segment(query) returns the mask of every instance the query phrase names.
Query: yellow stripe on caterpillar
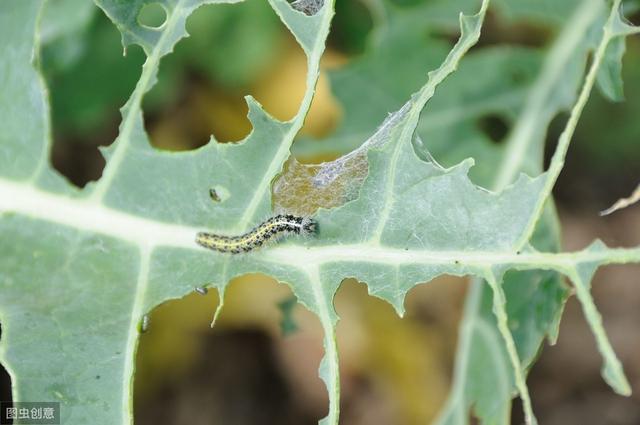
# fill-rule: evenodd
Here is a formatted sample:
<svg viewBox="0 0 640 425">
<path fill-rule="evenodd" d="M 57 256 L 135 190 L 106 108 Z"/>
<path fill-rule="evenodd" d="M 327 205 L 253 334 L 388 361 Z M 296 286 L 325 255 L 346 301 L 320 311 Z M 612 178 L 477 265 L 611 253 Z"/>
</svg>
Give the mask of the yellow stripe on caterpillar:
<svg viewBox="0 0 640 425">
<path fill-rule="evenodd" d="M 247 233 L 239 236 L 226 236 L 203 232 L 198 233 L 196 237 L 196 242 L 201 246 L 218 252 L 235 254 L 245 252 L 249 252 L 258 248 L 270 241 L 276 240 L 288 235 L 298 235 L 302 234 L 311 235 L 317 233 L 317 225 L 316 221 L 310 218 L 291 215 L 277 215 L 270 218 Z"/>
</svg>

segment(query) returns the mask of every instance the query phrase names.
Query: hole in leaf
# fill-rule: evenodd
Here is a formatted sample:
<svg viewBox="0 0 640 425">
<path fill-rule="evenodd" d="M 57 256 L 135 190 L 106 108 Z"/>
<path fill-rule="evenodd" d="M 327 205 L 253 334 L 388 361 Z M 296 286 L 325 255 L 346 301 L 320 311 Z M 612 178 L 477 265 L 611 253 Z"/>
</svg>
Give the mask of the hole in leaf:
<svg viewBox="0 0 640 425">
<path fill-rule="evenodd" d="M 602 378 L 600 371 L 602 359 L 595 345 L 593 334 L 584 317 L 584 313 L 577 297 L 572 296 L 567 301 L 561 321 L 558 342 L 550 346 L 546 344 L 535 364 L 530 370 L 527 381 L 539 424 L 585 424 L 589 423 L 616 424 L 640 424 L 640 405 L 635 397 L 621 397 L 615 394 Z M 640 313 L 637 307 L 640 300 L 640 294 L 637 290 L 637 277 L 640 270 L 639 265 L 615 265 L 600 268 L 591 283 L 592 295 L 600 313 L 605 318 L 604 326 L 618 357 L 631 380 L 632 387 L 636 388 L 638 364 L 637 352 L 640 345 L 640 336 L 636 331 Z M 566 212 L 560 216 L 562 222 L 570 223 L 571 230 L 564 237 L 569 243 L 565 250 L 583 249 L 585 242 L 600 235 L 597 226 L 603 222 L 596 217 Z M 637 239 L 632 242 L 627 239 L 630 232 L 638 235 L 629 221 L 623 220 L 617 223 L 607 224 L 607 232 L 624 235 L 618 244 L 637 244 Z"/>
<path fill-rule="evenodd" d="M 145 4 L 140 10 L 138 17 L 138 24 L 151 28 L 159 28 L 166 22 L 167 16 L 167 12 L 162 4 L 155 2 L 157 3 L 153 3 Z"/>
<path fill-rule="evenodd" d="M 358 54 L 364 52 L 366 47 L 367 41 L 373 27 L 373 20 L 369 8 L 361 1 L 338 1 L 335 6 L 336 10 L 328 40 L 328 45 L 333 49 L 346 54 Z"/>
<path fill-rule="evenodd" d="M 623 13 L 626 20 L 630 23 L 635 26 L 640 26 L 640 4 L 636 0 L 635 4 L 625 4 L 623 8 Z M 633 39 L 633 37 L 629 37 L 628 40 Z"/>
<path fill-rule="evenodd" d="M 0 364 L 0 401 L 8 402 L 12 402 L 11 383 L 11 378 L 5 368 Z M 0 323 L 0 341 L 2 341 L 2 326 Z"/>
<path fill-rule="evenodd" d="M 478 118 L 477 124 L 480 129 L 489 139 L 495 143 L 501 143 L 509 132 L 509 126 L 506 120 L 502 116 L 495 114 L 490 114 Z"/>
<path fill-rule="evenodd" d="M 486 46 L 499 45 L 538 47 L 542 47 L 547 46 L 552 39 L 554 34 L 551 27 L 542 26 L 526 21 L 511 21 L 506 19 L 502 16 L 491 11 L 488 11 L 483 25 L 483 29 L 479 41 L 471 50 L 475 50 Z"/>
<path fill-rule="evenodd" d="M 11 378 L 5 368 L 0 364 L 0 400 L 3 402 L 12 402 L 11 382 Z"/>
<path fill-rule="evenodd" d="M 510 423 L 514 424 L 525 423 L 525 419 L 522 401 L 519 397 L 515 397 L 512 402 L 511 421 Z"/>
<path fill-rule="evenodd" d="M 98 144 L 85 141 L 67 139 L 61 143 L 54 144 L 51 155 L 52 166 L 65 176 L 70 182 L 79 187 L 84 187 L 88 182 L 99 180 L 106 162 L 98 149 Z"/>
<path fill-rule="evenodd" d="M 273 341 L 267 333 L 258 329 L 239 329 L 218 332 L 202 341 L 200 356 L 182 378 L 176 389 L 166 390 L 162 401 L 158 400 L 152 405 L 144 404 L 138 408 L 136 419 L 137 423 L 162 423 L 166 424 L 209 423 L 215 419 L 221 423 L 244 424 L 262 423 L 274 425 L 288 423 L 287 419 L 295 408 L 292 402 L 292 396 L 278 363 Z M 172 406 L 182 406 L 182 412 L 175 412 Z"/>
<path fill-rule="evenodd" d="M 564 164 L 563 170 L 554 189 L 554 196 L 559 206 L 571 212 L 597 217 L 602 210 L 609 207 L 618 199 L 629 196 L 638 185 L 637 165 L 640 160 L 640 152 L 637 148 L 638 128 L 634 121 L 639 103 L 640 86 L 634 80 L 634 75 L 638 75 L 640 67 L 630 60 L 627 72 L 623 66 L 623 78 L 625 82 L 625 94 L 629 100 L 627 102 L 613 103 L 605 99 L 596 91 L 587 105 L 576 131 Z M 560 135 L 566 124 L 568 114 L 562 114 L 553 120 L 550 126 L 546 142 L 545 159 L 545 170 L 553 155 Z M 618 128 L 616 132 L 605 131 L 608 128 Z"/>
<path fill-rule="evenodd" d="M 449 28 L 441 27 L 433 27 L 428 30 L 426 35 L 428 42 L 433 42 L 433 40 L 445 42 L 448 45 L 453 46 L 459 39 L 460 35 L 458 29 Z"/>
<path fill-rule="evenodd" d="M 455 331 L 464 295 L 464 285 L 452 284 L 454 280 L 459 283 L 461 279 L 446 277 L 412 289 L 406 300 L 407 311 L 404 318 L 400 318 L 389 303 L 369 294 L 367 286 L 350 279 L 343 282 L 335 298 L 336 309 L 341 319 L 337 327 L 337 334 L 340 357 L 343 404 L 341 408 L 341 417 L 344 423 L 373 423 L 390 424 L 429 423 L 433 421 L 446 400 L 453 354 L 455 350 Z M 376 421 L 363 419 L 363 411 L 368 411 Z"/>
<path fill-rule="evenodd" d="M 281 120 L 288 120 L 295 114 L 303 97 L 307 67 L 304 53 L 291 34 L 282 24 L 267 2 L 260 0 L 250 0 L 235 4 L 211 4 L 199 8 L 187 19 L 187 30 L 191 36 L 176 45 L 174 53 L 163 59 L 160 68 L 158 82 L 144 100 L 145 125 L 154 146 L 168 150 L 191 150 L 208 143 L 212 134 L 218 142 L 240 141 L 250 133 L 251 125 L 247 115 L 246 95 L 253 95 L 268 113 Z M 307 120 L 309 126 L 314 121 L 312 112 Z"/>
<path fill-rule="evenodd" d="M 90 181 L 97 180 L 101 175 L 105 162 L 97 147 L 111 144 L 118 133 L 118 127 L 121 120 L 119 109 L 126 101 L 134 87 L 141 71 L 144 55 L 141 49 L 131 46 L 126 57 L 123 57 L 119 32 L 107 17 L 97 9 L 82 35 L 75 37 L 49 37 L 41 47 L 41 68 L 50 93 L 53 145 L 50 153 L 52 165 L 75 185 L 82 187 Z"/>
<path fill-rule="evenodd" d="M 325 413 L 327 400 L 324 385 L 316 375 L 322 354 L 322 332 L 318 321 L 314 315 L 296 304 L 289 312 L 300 330 L 286 337 L 281 332 L 280 325 L 283 315 L 277 304 L 293 295 L 289 288 L 261 275 L 249 275 L 234 280 L 226 291 L 224 308 L 213 330 L 209 326 L 218 298 L 217 291 L 211 289 L 205 294 L 193 292 L 181 299 L 167 302 L 150 311 L 152 318 L 148 332 L 141 335 L 136 361 L 135 392 L 135 420 L 137 424 L 163 423 L 169 425 L 207 423 L 295 425 L 316 423 Z"/>
</svg>

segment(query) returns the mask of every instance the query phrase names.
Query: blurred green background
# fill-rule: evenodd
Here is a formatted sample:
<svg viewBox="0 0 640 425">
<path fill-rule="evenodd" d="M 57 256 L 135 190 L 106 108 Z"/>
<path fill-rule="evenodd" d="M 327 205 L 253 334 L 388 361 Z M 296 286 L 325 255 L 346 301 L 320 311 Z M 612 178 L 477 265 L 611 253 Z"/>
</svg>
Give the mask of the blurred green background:
<svg viewBox="0 0 640 425">
<path fill-rule="evenodd" d="M 292 302 L 290 289 L 260 275 L 240 278 L 230 286 L 221 319 L 214 329 L 208 328 L 218 294 L 194 294 L 158 307 L 151 315 L 150 328 L 141 338 L 135 378 L 136 424 L 313 424 L 326 414 L 328 395 L 316 372 L 322 355 L 321 326 L 312 314 Z M 152 145 L 165 150 L 190 150 L 208 143 L 212 134 L 220 142 L 239 141 L 251 131 L 244 96 L 251 93 L 275 118 L 292 118 L 303 95 L 306 66 L 305 55 L 264 0 L 248 0 L 238 5 L 201 6 L 188 20 L 188 37 L 161 64 L 158 83 L 144 99 L 145 123 Z M 426 72 L 438 65 L 456 38 L 457 10 L 474 11 L 476 1 L 368 0 L 339 0 L 316 97 L 295 150 L 304 161 L 330 160 L 351 146 L 338 144 L 359 133 L 363 142 L 386 114 L 397 108 L 426 80 Z M 336 299 L 342 382 L 342 424 L 411 425 L 432 421 L 447 395 L 455 351 L 457 328 L 466 287 L 465 279 L 444 278 L 416 287 L 408 296 L 406 318 L 399 319 L 388 304 L 368 296 L 363 283 L 345 281 Z M 54 143 L 51 158 L 53 166 L 79 187 L 99 178 L 105 163 L 97 148 L 111 143 L 118 134 L 119 112 L 136 83 L 145 56 L 139 48 L 131 46 L 123 57 L 118 31 L 91 1 L 49 0 L 42 20 L 39 64 L 49 87 Z M 601 219 L 597 213 L 633 190 L 640 178 L 640 38 L 629 39 L 623 65 L 626 102 L 614 104 L 595 91 L 581 121 L 555 194 L 564 228 L 564 249 L 580 249 L 597 236 L 612 245 L 637 245 L 640 240 L 640 217 L 637 206 Z M 599 423 L 627 425 L 640 424 L 640 397 L 626 399 L 613 394 L 599 378 L 600 358 L 574 299 L 570 299 L 557 346 L 545 348 L 529 379 L 535 409 L 541 423 L 562 425 Z M 639 266 L 608 268 L 597 274 L 593 293 L 605 319 L 605 325 L 627 371 L 636 395 L 640 392 L 640 315 Z M 536 2 L 521 0 L 511 9 L 498 0 L 489 15 L 477 50 L 510 48 L 543 51 L 560 29 L 563 14 L 577 2 Z M 511 124 L 508 116 L 489 113 L 465 123 L 486 136 L 485 152 L 497 151 Z M 465 156 L 474 155 L 474 147 L 435 142 L 433 152 L 445 161 L 451 150 Z M 525 82 L 535 77 L 539 62 L 523 55 L 523 62 L 511 63 Z M 160 26 L 164 18 L 161 8 L 148 7 L 138 19 L 150 26 Z M 550 155 L 567 116 L 558 116 L 550 126 L 546 157 Z M 478 179 L 493 163 L 478 156 Z M 360 83 L 363 89 L 354 100 L 344 88 Z M 3 378 L 2 400 L 9 398 L 7 376 Z M 516 402 L 513 424 L 523 422 Z M 629 10 L 637 10 L 638 2 L 628 2 Z"/>
</svg>

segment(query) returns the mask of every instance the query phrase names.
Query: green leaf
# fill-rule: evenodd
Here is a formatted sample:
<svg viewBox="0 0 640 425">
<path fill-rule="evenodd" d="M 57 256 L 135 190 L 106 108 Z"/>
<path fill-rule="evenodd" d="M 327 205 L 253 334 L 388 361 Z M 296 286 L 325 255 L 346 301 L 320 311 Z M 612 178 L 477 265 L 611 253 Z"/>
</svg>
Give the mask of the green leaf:
<svg viewBox="0 0 640 425">
<path fill-rule="evenodd" d="M 606 51 L 603 66 L 598 75 L 597 82 L 599 88 L 606 97 L 613 101 L 619 102 L 624 100 L 623 83 L 621 74 L 622 72 L 622 58 L 626 49 L 625 37 L 617 37 L 608 47 Z"/>
<path fill-rule="evenodd" d="M 498 187 L 509 181 L 514 172 L 520 168 L 530 168 L 524 161 L 526 152 L 539 152 L 537 157 L 541 159 L 540 120 L 548 122 L 564 103 L 550 102 L 544 96 L 559 99 L 558 94 L 562 90 L 552 89 L 563 79 L 576 74 L 561 74 L 553 69 L 569 58 L 566 53 L 570 49 L 580 55 L 584 48 L 583 33 L 589 31 L 589 27 L 601 22 L 601 5 L 585 1 L 575 11 L 572 18 L 550 52 L 546 67 L 541 74 L 536 89 L 530 97 L 529 107 L 525 108 L 508 141 L 504 165 L 499 171 L 495 182 Z M 472 287 L 463 321 L 458 358 L 455 383 L 449 402 L 441 418 L 441 423 L 460 422 L 467 423 L 465 413 L 475 402 L 475 411 L 485 423 L 508 423 L 508 405 L 497 415 L 487 416 L 489 406 L 495 406 L 495 401 L 478 391 L 470 395 L 467 389 L 470 382 L 476 381 L 477 377 L 472 374 L 478 370 L 470 369 L 469 363 L 473 363 L 474 355 L 483 348 L 474 346 L 472 326 L 483 316 L 480 309 L 479 285 Z M 599 46 L 597 55 L 578 100 L 573 108 L 571 117 L 554 156 L 547 179 L 545 194 L 541 196 L 532 218 L 537 221 L 546 200 L 561 168 L 571 136 L 593 83 L 594 74 L 598 69 L 603 52 L 610 40 L 606 28 Z M 605 378 L 620 394 L 628 391 L 628 385 L 617 360 L 600 324 L 596 318 L 597 312 L 588 293 L 582 291 L 581 302 L 607 364 Z M 536 339 L 544 336 L 544 329 L 542 333 L 531 333 L 528 345 L 533 350 L 523 356 L 523 372 L 531 361 L 536 350 Z M 556 319 L 548 323 L 551 341 L 557 336 L 557 325 L 564 299 L 562 291 L 556 292 L 560 297 Z M 615 3 L 607 25 L 613 22 L 611 16 L 618 11 Z M 553 292 L 546 295 L 549 300 L 554 300 Z M 528 412 L 529 421 L 533 421 L 532 412 Z M 534 234 L 532 241 L 537 247 L 537 239 Z M 565 269 L 564 273 L 573 278 L 572 274 Z M 528 234 L 534 231 L 530 223 Z M 525 399 L 525 415 L 527 415 L 527 403 Z M 580 285 L 580 281 L 573 280 L 575 285 Z M 537 225 L 545 223 L 543 218 Z M 569 87 L 575 86 L 570 82 Z"/>
<path fill-rule="evenodd" d="M 48 111 L 41 81 L 32 64 L 35 55 L 34 36 L 37 14 L 41 5 L 39 1 L 5 2 L 3 9 L 10 9 L 0 14 L 0 37 L 3 41 L 0 50 L 1 59 L 0 70 L 4 87 L 0 99 L 0 112 L 3 118 L 2 132 L 0 134 L 0 175 L 16 180 L 27 180 L 32 176 L 35 169 L 46 166 L 47 157 L 44 142 L 49 132 Z M 24 93 L 34 93 L 30 96 L 25 96 Z"/>
<path fill-rule="evenodd" d="M 480 165 L 471 169 L 473 178 L 499 189 L 511 183 L 521 170 L 535 176 L 542 171 L 542 154 L 548 125 L 558 112 L 572 106 L 592 39 L 584 36 L 603 20 L 601 9 L 590 7 L 574 10 L 575 4 L 566 11 L 573 12 L 573 18 L 548 52 L 523 47 L 494 47 L 476 50 L 465 57 L 458 71 L 444 81 L 422 115 L 417 129 L 421 137 L 414 138 L 414 147 L 421 158 L 429 159 L 428 147 L 445 164 L 454 164 L 471 154 Z M 448 411 L 449 418 L 468 417 L 467 412 L 473 405 L 476 414 L 486 423 L 506 423 L 512 397 L 516 388 L 506 349 L 496 322 L 490 289 L 480 281 L 474 283 L 459 346 L 456 377 Z M 367 170 L 366 152 L 380 143 L 402 118 L 399 113 L 391 115 L 369 140 L 357 150 L 328 164 L 304 166 L 292 161 L 281 180 L 275 182 L 274 191 L 276 202 L 306 215 L 319 206 L 336 206 L 356 197 Z M 562 308 L 569 293 L 557 272 L 509 272 L 502 286 L 506 294 L 508 315 L 516 346 L 524 371 L 533 362 L 545 337 L 555 340 Z M 362 86 L 382 87 L 381 93 L 394 94 L 392 65 L 376 58 L 373 50 L 369 56 L 343 72 L 353 76 L 335 89 L 346 111 L 358 111 L 359 118 L 348 115 L 338 135 L 331 139 L 328 149 L 350 145 L 348 131 L 366 121 L 366 115 L 374 112 L 370 102 L 363 103 L 356 95 L 349 99 L 344 92 Z M 559 250 L 559 230 L 555 214 L 550 210 L 542 217 L 532 244 L 543 251 Z M 502 145 L 497 145 L 479 131 L 477 121 L 487 113 L 504 117 L 514 125 Z M 391 18 L 386 33 L 423 33 L 402 20 Z M 534 16 L 535 4 L 526 5 L 517 2 L 501 5 L 503 10 L 528 10 L 526 17 Z M 303 204 L 294 204 L 299 187 L 313 188 L 317 196 L 306 197 Z M 425 197 L 426 211 L 442 207 L 430 197 Z M 502 383 L 496 391 L 486 392 L 486 382 Z M 298 189 L 288 188 L 282 181 L 297 182 Z M 412 69 L 412 62 L 402 61 L 407 68 Z M 433 238 L 433 232 L 427 232 L 427 241 Z M 420 16 L 415 9 L 406 14 Z M 357 130 L 353 130 L 354 140 L 359 139 Z M 362 68 L 369 69 L 368 73 L 357 72 Z M 379 76 L 375 81 L 368 74 Z M 381 84 L 384 75 L 389 81 Z M 449 222 L 447 228 L 457 227 Z M 505 361 L 496 361 L 495 356 Z"/>
<path fill-rule="evenodd" d="M 554 339 L 566 292 L 556 277 L 559 272 L 571 278 L 604 358 L 604 378 L 619 392 L 626 395 L 630 388 L 603 330 L 588 287 L 595 268 L 605 264 L 640 262 L 640 249 L 611 249 L 598 244 L 576 253 L 555 253 L 558 232 L 552 208 L 545 207 L 562 165 L 572 135 L 610 41 L 616 20 L 609 20 L 548 172 L 539 176 L 545 128 L 556 113 L 573 101 L 589 43 L 585 34 L 604 16 L 599 2 L 582 2 L 546 57 L 530 91 L 519 95 L 513 127 L 489 191 L 473 183 L 467 175 L 474 161 L 468 158 L 443 169 L 433 159 L 417 131 L 422 110 L 479 38 L 488 0 L 476 15 L 460 17 L 461 38 L 421 88 L 379 127 L 362 147 L 328 164 L 316 166 L 303 182 L 310 191 L 296 198 L 297 176 L 285 172 L 272 188 L 272 182 L 281 172 L 310 105 L 333 12 L 333 2 L 328 1 L 312 16 L 297 11 L 284 0 L 270 0 L 270 4 L 301 45 L 308 58 L 307 89 L 297 114 L 288 122 L 275 121 L 251 98 L 247 98 L 253 131 L 242 143 L 221 145 L 215 142 L 191 152 L 160 152 L 150 148 L 142 120 L 141 101 L 155 82 L 160 61 L 186 33 L 185 22 L 191 12 L 206 1 L 187 0 L 163 1 L 168 20 L 157 30 L 139 25 L 137 17 L 146 1 L 99 0 L 99 5 L 122 32 L 124 46 L 140 44 L 147 56 L 139 82 L 123 110 L 119 137 L 105 153 L 108 162 L 101 179 L 83 190 L 74 189 L 50 168 L 47 160 L 50 143 L 47 104 L 40 78 L 31 61 L 37 48 L 36 23 L 41 1 L 11 0 L 0 5 L 0 38 L 7 40 L 0 55 L 0 72 L 9 96 L 0 97 L 0 218 L 0 319 L 3 325 L 0 358 L 12 377 L 14 400 L 58 400 L 63 404 L 61 423 L 130 423 L 133 368 L 140 322 L 149 310 L 170 299 L 179 298 L 204 283 L 218 289 L 222 298 L 231 278 L 258 271 L 290 285 L 298 300 L 318 316 L 325 333 L 325 355 L 319 370 L 329 392 L 329 412 L 321 424 L 338 424 L 340 393 L 333 298 L 342 280 L 351 276 L 367 283 L 370 293 L 391 303 L 401 315 L 405 294 L 416 285 L 443 274 L 476 275 L 489 283 L 476 280 L 470 293 L 462 328 L 453 394 L 441 418 L 441 423 L 467 423 L 471 406 L 483 423 L 507 423 L 512 395 L 521 394 L 528 424 L 536 423 L 524 378 L 544 335 Z M 285 206 L 278 194 L 289 193 L 290 204 L 314 212 L 320 230 L 316 238 L 293 238 L 241 257 L 206 251 L 195 244 L 195 234 L 204 229 L 227 234 L 241 234 Z M 306 169 L 291 161 L 293 172 Z M 218 196 L 212 205 L 211 188 Z"/>
<path fill-rule="evenodd" d="M 622 7 L 620 6 L 612 21 L 607 27 L 613 37 L 605 51 L 601 68 L 597 76 L 597 81 L 598 87 L 607 98 L 613 101 L 619 102 L 624 100 L 623 84 L 622 77 L 622 61 L 626 48 L 626 37 L 633 34 L 640 33 L 640 28 L 627 23 L 622 13 Z"/>
<path fill-rule="evenodd" d="M 131 396 L 134 360 L 140 320 L 148 310 L 169 299 L 180 297 L 204 282 L 214 282 L 222 294 L 230 276 L 242 274 L 246 268 L 260 270 L 256 263 L 234 260 L 199 249 L 195 243 L 196 226 L 242 232 L 270 213 L 270 183 L 288 156 L 290 146 L 309 108 L 333 8 L 331 1 L 312 18 L 298 12 L 284 13 L 290 6 L 283 0 L 273 0 L 270 4 L 306 43 L 309 69 L 307 92 L 297 115 L 289 122 L 280 122 L 268 116 L 252 98 L 248 99 L 253 131 L 243 143 L 222 145 L 213 142 L 198 151 L 169 154 L 151 149 L 142 124 L 141 100 L 154 83 L 160 61 L 186 33 L 183 25 L 191 12 L 206 1 L 162 2 L 167 11 L 167 22 L 157 30 L 144 27 L 136 21 L 144 2 L 99 1 L 99 5 L 122 31 L 124 45 L 140 44 L 147 56 L 139 82 L 124 108 L 119 137 L 105 152 L 108 162 L 101 180 L 80 191 L 70 186 L 48 165 L 49 127 L 44 90 L 31 61 L 35 46 L 36 21 L 42 2 L 21 0 L 4 3 L 1 15 L 3 46 L 0 69 L 9 88 L 0 99 L 0 110 L 8 120 L 1 133 L 0 169 L 2 197 L 0 287 L 3 295 L 0 306 L 3 329 L 1 359 L 12 377 L 14 400 L 53 400 L 62 402 L 62 423 L 130 423 L 132 414 Z M 208 194 L 211 187 L 223 196 L 219 206 L 212 205 Z M 284 273 L 279 265 L 273 275 L 285 281 L 299 273 Z M 246 171 L 241 181 L 234 177 L 239 167 Z M 333 329 L 328 333 L 333 345 Z M 332 407 L 337 402 L 333 390 Z"/>
</svg>

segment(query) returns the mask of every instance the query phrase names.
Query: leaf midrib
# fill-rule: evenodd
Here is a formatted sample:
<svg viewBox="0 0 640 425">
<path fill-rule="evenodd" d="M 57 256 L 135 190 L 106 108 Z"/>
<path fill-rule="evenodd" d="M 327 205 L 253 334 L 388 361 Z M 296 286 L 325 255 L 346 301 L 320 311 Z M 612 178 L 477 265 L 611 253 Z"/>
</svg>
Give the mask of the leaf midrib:
<svg viewBox="0 0 640 425">
<path fill-rule="evenodd" d="M 551 269 L 563 271 L 574 268 L 576 264 L 586 262 L 624 263 L 640 260 L 640 247 L 561 253 L 496 251 L 432 250 L 408 250 L 381 245 L 373 245 L 364 243 L 346 245 L 330 245 L 301 248 L 295 244 L 283 244 L 265 249 L 255 254 L 262 259 L 273 263 L 295 265 L 299 268 L 314 267 L 329 263 L 346 262 L 363 262 L 398 265 L 407 264 L 445 264 L 476 267 L 490 265 L 508 265 L 525 269 Z M 195 235 L 200 229 L 196 227 L 166 223 L 133 215 L 82 199 L 76 199 L 49 193 L 23 183 L 14 183 L 0 178 L 0 211 L 17 213 L 29 217 L 97 233 L 132 242 L 142 248 L 169 247 L 203 250 L 195 244 Z"/>
</svg>

